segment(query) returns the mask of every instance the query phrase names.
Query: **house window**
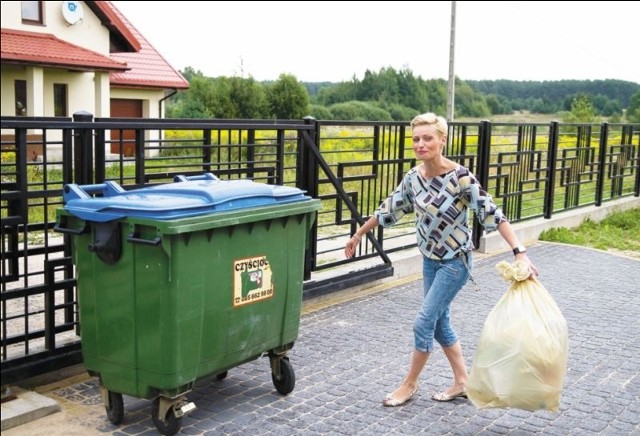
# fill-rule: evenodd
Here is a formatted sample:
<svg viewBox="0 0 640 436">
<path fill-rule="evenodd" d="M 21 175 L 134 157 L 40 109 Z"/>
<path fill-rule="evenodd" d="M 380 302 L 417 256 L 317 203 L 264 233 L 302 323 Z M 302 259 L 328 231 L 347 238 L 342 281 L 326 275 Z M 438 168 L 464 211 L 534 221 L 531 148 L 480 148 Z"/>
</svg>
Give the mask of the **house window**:
<svg viewBox="0 0 640 436">
<path fill-rule="evenodd" d="M 27 88 L 25 80 L 16 80 L 14 83 L 15 107 L 15 116 L 27 116 Z"/>
<path fill-rule="evenodd" d="M 54 116 L 59 117 L 64 117 L 68 116 L 67 110 L 68 96 L 68 92 L 67 84 L 53 84 L 54 98 Z"/>
<path fill-rule="evenodd" d="M 32 24 L 43 24 L 43 14 L 42 1 L 22 1 L 21 6 L 22 22 Z"/>
</svg>

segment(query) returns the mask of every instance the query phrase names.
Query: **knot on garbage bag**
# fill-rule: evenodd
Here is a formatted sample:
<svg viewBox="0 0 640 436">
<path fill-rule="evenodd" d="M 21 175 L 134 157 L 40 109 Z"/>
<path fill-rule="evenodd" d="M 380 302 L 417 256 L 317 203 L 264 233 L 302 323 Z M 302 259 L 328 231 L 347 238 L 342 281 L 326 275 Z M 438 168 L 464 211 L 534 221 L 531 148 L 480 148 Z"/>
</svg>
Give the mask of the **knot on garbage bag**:
<svg viewBox="0 0 640 436">
<path fill-rule="evenodd" d="M 517 260 L 511 264 L 505 261 L 500 261 L 496 266 L 496 268 L 501 277 L 506 281 L 518 281 L 518 282 L 527 280 L 531 274 L 528 266 L 524 261 Z"/>
</svg>

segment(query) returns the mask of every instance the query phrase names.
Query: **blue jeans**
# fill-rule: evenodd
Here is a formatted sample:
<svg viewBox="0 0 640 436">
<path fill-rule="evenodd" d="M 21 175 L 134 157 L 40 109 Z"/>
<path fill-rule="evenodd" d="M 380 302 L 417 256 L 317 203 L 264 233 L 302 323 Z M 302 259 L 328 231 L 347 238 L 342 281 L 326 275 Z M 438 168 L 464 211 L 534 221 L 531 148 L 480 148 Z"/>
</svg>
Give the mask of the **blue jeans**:
<svg viewBox="0 0 640 436">
<path fill-rule="evenodd" d="M 434 345 L 434 339 L 443 347 L 452 346 L 459 338 L 450 323 L 450 305 L 460 290 L 469 279 L 473 260 L 471 251 L 466 254 L 449 260 L 435 260 L 423 257 L 423 301 L 419 312 L 414 322 L 413 326 L 415 341 L 415 349 L 422 352 L 432 352 Z"/>
</svg>

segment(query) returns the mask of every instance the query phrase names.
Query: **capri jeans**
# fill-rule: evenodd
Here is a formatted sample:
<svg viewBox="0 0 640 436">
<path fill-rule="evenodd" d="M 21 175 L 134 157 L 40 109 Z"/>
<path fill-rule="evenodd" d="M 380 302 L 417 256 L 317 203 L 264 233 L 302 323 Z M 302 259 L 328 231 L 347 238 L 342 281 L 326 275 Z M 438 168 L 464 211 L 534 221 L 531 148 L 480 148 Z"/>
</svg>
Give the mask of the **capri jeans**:
<svg viewBox="0 0 640 436">
<path fill-rule="evenodd" d="M 414 321 L 413 327 L 415 342 L 415 349 L 422 352 L 432 352 L 434 345 L 434 339 L 443 347 L 452 346 L 459 339 L 450 322 L 450 307 L 453 300 L 469 278 L 473 260 L 471 251 L 452 259 L 444 260 L 436 260 L 423 257 L 423 301 L 419 312 Z"/>
</svg>

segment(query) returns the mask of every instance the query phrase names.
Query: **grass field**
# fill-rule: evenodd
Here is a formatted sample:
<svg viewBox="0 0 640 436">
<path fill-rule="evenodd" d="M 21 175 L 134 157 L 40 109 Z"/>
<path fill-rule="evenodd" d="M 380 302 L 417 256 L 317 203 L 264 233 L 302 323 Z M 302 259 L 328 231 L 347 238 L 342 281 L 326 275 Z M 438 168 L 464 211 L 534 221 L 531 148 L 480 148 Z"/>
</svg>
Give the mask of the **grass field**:
<svg viewBox="0 0 640 436">
<path fill-rule="evenodd" d="M 626 211 L 613 213 L 600 222 L 596 222 L 587 219 L 580 226 L 571 229 L 565 228 L 557 228 L 544 231 L 539 237 L 540 240 L 557 242 L 590 247 L 603 250 L 615 252 L 640 259 L 640 207 Z"/>
<path fill-rule="evenodd" d="M 513 114 L 505 115 L 495 115 L 490 117 L 476 118 L 466 117 L 454 118 L 454 121 L 465 122 L 476 122 L 488 119 L 489 121 L 497 123 L 510 123 L 514 122 L 519 123 L 548 123 L 552 121 L 557 121 L 562 122 L 563 113 L 543 114 L 531 113 L 527 111 L 520 111 Z M 607 120 L 603 117 L 599 122 L 603 122 Z"/>
</svg>

